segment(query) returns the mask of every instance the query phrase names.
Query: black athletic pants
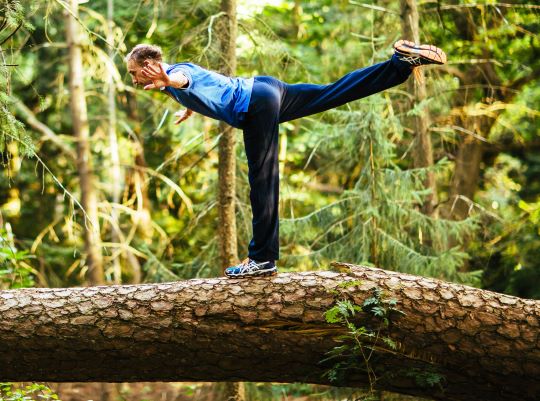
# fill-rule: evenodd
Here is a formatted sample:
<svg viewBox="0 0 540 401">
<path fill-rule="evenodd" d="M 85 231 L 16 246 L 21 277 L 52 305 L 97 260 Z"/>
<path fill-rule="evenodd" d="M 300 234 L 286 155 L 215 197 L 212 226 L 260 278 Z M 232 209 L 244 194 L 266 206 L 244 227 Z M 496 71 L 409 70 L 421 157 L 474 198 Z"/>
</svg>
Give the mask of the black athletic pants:
<svg viewBox="0 0 540 401">
<path fill-rule="evenodd" d="M 248 249 L 248 257 L 258 261 L 277 260 L 279 256 L 279 232 L 278 209 L 279 200 L 278 131 L 279 123 L 321 112 L 376 93 L 404 82 L 411 73 L 410 65 L 400 60 L 394 55 L 390 60 L 371 66 L 353 71 L 333 83 L 327 85 L 305 84 L 288 84 L 270 76 L 255 76 L 250 103 L 242 125 L 249 172 L 250 198 L 253 216 L 252 224 L 253 236 Z"/>
</svg>

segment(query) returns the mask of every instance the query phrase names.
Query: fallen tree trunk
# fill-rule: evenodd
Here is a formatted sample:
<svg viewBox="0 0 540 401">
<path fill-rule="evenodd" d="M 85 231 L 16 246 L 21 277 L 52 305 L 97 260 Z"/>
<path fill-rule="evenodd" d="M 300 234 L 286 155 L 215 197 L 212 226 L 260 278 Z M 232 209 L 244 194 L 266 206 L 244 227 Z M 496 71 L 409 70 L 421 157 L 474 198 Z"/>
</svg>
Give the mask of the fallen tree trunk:
<svg viewBox="0 0 540 401">
<path fill-rule="evenodd" d="M 341 383 L 331 383 L 325 373 L 336 361 L 320 362 L 332 348 L 344 344 L 335 338 L 347 332 L 343 326 L 325 323 L 324 313 L 339 299 L 346 298 L 360 305 L 371 296 L 373 288 L 383 289 L 385 297 L 397 299 L 396 308 L 405 313 L 381 333 L 395 340 L 399 347 L 393 351 L 377 344 L 369 363 L 377 377 L 375 388 L 445 400 L 537 400 L 540 396 L 539 301 L 527 300 L 432 279 L 347 264 L 334 264 L 345 271 L 286 273 L 273 278 L 241 279 L 196 279 L 174 283 L 55 289 L 35 288 L 0 292 L 0 381 L 268 381 L 317 383 L 359 387 L 368 385 L 368 375 L 361 369 L 348 369 Z M 367 313 L 359 312 L 357 323 L 376 328 L 376 318 Z M 430 385 L 424 379 L 435 372 L 442 379 Z"/>
</svg>

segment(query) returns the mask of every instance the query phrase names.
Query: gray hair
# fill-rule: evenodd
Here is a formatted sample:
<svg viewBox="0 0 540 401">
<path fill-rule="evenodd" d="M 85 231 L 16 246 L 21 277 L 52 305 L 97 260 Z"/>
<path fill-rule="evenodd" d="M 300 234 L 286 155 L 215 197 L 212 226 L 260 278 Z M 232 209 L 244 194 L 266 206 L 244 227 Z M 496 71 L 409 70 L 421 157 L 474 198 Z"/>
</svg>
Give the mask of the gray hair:
<svg viewBox="0 0 540 401">
<path fill-rule="evenodd" d="M 132 59 L 138 64 L 142 66 L 145 60 L 150 59 L 160 62 L 162 61 L 162 51 L 159 46 L 144 44 L 137 44 L 127 55 L 125 58 L 125 63 Z"/>
</svg>

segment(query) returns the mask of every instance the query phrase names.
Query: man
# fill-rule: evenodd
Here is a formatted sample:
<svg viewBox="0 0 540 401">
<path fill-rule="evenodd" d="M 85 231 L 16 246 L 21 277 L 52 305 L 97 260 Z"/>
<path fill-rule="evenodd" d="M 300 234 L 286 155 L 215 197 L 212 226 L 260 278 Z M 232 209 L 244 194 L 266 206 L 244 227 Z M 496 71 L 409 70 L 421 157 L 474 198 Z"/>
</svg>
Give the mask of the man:
<svg viewBox="0 0 540 401">
<path fill-rule="evenodd" d="M 288 84 L 270 76 L 258 76 L 250 78 L 229 78 L 191 63 L 179 63 L 171 65 L 163 63 L 161 49 L 155 46 L 139 44 L 125 57 L 134 85 L 142 85 L 146 90 L 160 89 L 186 107 L 185 111 L 177 113 L 176 125 L 188 118 L 193 111 L 225 122 L 234 127 L 242 129 L 249 170 L 250 196 L 253 218 L 252 222 L 253 236 L 248 248 L 248 257 L 236 266 L 227 268 L 224 273 L 229 277 L 246 277 L 277 274 L 275 262 L 279 256 L 278 202 L 279 198 L 278 135 L 279 123 L 324 111 L 384 90 L 402 83 L 409 77 L 414 68 L 428 64 L 445 64 L 447 55 L 440 49 L 430 45 L 418 45 L 410 41 L 400 40 L 394 44 L 394 54 L 388 61 L 350 72 L 335 82 L 327 85 L 306 84 Z"/>
</svg>

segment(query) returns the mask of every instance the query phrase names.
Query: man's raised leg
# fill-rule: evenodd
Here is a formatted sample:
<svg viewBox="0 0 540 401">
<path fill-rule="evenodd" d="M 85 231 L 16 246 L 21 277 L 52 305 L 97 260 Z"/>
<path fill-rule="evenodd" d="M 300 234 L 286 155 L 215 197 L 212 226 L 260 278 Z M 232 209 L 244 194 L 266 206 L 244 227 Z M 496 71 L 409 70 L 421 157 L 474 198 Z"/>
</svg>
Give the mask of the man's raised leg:
<svg viewBox="0 0 540 401">
<path fill-rule="evenodd" d="M 335 82 L 327 85 L 305 84 L 284 84 L 284 95 L 282 101 L 280 116 L 280 122 L 288 121 L 334 108 L 355 100 L 366 97 L 402 83 L 409 77 L 414 67 L 429 64 L 442 64 L 446 62 L 446 56 L 442 50 L 434 46 L 424 45 L 416 45 L 412 42 L 401 40 L 394 44 L 395 53 L 390 60 L 350 72 Z"/>
</svg>

